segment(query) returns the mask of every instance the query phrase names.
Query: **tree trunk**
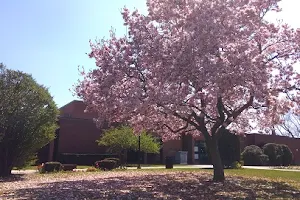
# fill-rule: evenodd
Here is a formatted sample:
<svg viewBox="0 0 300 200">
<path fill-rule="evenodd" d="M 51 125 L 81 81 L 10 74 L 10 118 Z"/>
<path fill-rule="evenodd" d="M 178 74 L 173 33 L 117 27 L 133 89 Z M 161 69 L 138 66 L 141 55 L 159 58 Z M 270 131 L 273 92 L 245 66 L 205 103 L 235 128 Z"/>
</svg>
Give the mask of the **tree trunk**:
<svg viewBox="0 0 300 200">
<path fill-rule="evenodd" d="M 1 149 L 0 150 L 0 177 L 3 177 L 11 175 L 11 171 L 13 167 L 12 164 L 12 159 L 7 155 L 7 151 L 3 148 Z"/>
<path fill-rule="evenodd" d="M 126 150 L 125 148 L 123 157 L 124 163 L 124 168 L 126 168 L 127 164 L 127 148 Z"/>
<path fill-rule="evenodd" d="M 11 171 L 13 169 L 9 166 L 3 165 L 5 164 L 0 163 L 0 177 L 3 177 L 11 175 Z"/>
<path fill-rule="evenodd" d="M 148 157 L 147 153 L 144 153 L 144 164 L 148 164 Z"/>
<path fill-rule="evenodd" d="M 212 138 L 209 142 L 206 142 L 208 146 L 210 155 L 211 157 L 212 165 L 213 163 L 214 173 L 213 180 L 216 181 L 220 182 L 225 180 L 224 171 L 224 166 L 223 166 L 219 151 L 217 143 L 217 139 L 216 138 Z"/>
<path fill-rule="evenodd" d="M 127 150 L 125 149 L 121 151 L 118 155 L 119 155 L 120 163 L 120 168 L 126 168 L 127 162 Z"/>
</svg>

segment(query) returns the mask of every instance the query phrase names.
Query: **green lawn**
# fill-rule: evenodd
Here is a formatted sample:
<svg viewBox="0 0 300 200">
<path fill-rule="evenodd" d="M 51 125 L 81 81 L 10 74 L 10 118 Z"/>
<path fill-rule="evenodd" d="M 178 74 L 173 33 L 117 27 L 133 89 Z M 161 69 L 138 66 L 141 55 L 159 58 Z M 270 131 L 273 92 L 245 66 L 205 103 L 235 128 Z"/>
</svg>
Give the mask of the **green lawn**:
<svg viewBox="0 0 300 200">
<path fill-rule="evenodd" d="M 300 172 L 288 171 L 271 170 L 255 169 L 225 169 L 225 174 L 231 176 L 238 176 L 248 178 L 259 178 L 268 179 L 273 181 L 290 182 L 296 183 L 299 187 L 300 189 Z M 212 169 L 207 169 L 187 168 L 165 169 L 143 169 L 143 167 L 148 167 L 163 166 L 165 165 L 142 165 L 142 170 L 159 171 L 172 171 L 199 172 L 199 171 L 212 174 Z M 78 164 L 77 169 L 85 169 L 93 166 L 89 166 L 79 165 Z M 23 169 L 27 169 L 25 170 L 31 169 L 36 170 L 38 166 L 30 166 Z M 132 167 L 136 166 L 137 165 L 132 165 Z M 129 169 L 132 170 L 137 170 L 135 169 Z"/>
<path fill-rule="evenodd" d="M 285 182 L 294 186 L 300 189 L 300 172 L 288 171 L 271 170 L 259 169 L 225 169 L 225 176 L 241 177 L 245 178 L 254 179 L 263 179 L 278 182 Z M 165 171 L 173 171 L 194 172 L 199 172 L 208 173 L 212 175 L 214 170 L 210 169 L 205 169 L 185 168 L 177 168 L 175 169 L 144 169 L 142 170 Z"/>
<path fill-rule="evenodd" d="M 141 164 L 141 167 L 163 167 L 166 165 L 157 165 L 153 164 L 155 165 L 151 164 L 152 165 L 148 164 Z M 33 170 L 37 170 L 37 166 L 27 166 L 23 168 L 20 168 L 20 170 Z M 85 169 L 89 168 L 94 166 L 82 165 L 77 165 L 77 169 Z M 137 167 L 137 164 L 129 164 L 128 167 Z M 18 168 L 12 168 L 15 170 L 19 170 Z M 176 166 L 175 164 L 174 166 Z M 181 164 L 180 166 L 182 166 Z"/>
<path fill-rule="evenodd" d="M 166 165 L 153 165 L 145 164 L 141 164 L 141 167 L 163 167 Z M 81 165 L 77 165 L 77 169 L 86 169 L 94 166 Z M 126 167 L 136 167 L 139 165 L 135 164 L 130 164 Z M 175 164 L 174 166 L 176 166 Z"/>
<path fill-rule="evenodd" d="M 188 194 L 192 200 L 205 199 L 257 199 L 261 200 L 270 199 L 300 199 L 300 172 L 254 169 L 225 169 L 226 179 L 225 183 L 216 183 L 212 181 L 213 169 L 182 168 L 170 169 L 158 168 L 136 170 L 132 168 L 125 170 L 116 169 L 112 171 L 80 172 L 66 172 L 42 174 L 36 173 L 11 177 L 13 181 L 0 181 L 0 199 L 4 199 L 13 197 L 17 199 L 46 199 L 56 195 L 57 199 L 75 199 L 73 198 L 84 199 L 113 199 L 120 196 L 124 199 L 136 199 L 140 198 L 149 199 L 185 199 Z M 77 166 L 82 168 L 86 168 L 90 166 Z M 13 182 L 20 179 L 17 183 Z M 70 195 L 76 195 L 71 197 Z"/>
<path fill-rule="evenodd" d="M 76 168 L 79 169 L 85 169 L 93 167 L 93 166 L 79 165 L 78 164 Z"/>
<path fill-rule="evenodd" d="M 300 183 L 300 172 L 289 171 L 271 170 L 250 169 L 241 169 L 237 170 L 233 169 L 227 169 L 229 170 L 225 170 L 225 173 L 229 175 L 240 176 L 254 178 L 252 177 L 262 178 L 266 178 L 274 180 L 282 180 L 295 181 Z"/>
</svg>

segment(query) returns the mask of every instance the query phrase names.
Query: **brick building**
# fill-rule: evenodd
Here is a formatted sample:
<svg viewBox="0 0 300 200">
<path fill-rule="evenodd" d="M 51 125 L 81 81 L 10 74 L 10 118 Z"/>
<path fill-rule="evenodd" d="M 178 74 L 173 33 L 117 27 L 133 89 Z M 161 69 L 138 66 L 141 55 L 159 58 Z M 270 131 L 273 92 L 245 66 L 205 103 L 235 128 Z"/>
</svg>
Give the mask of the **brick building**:
<svg viewBox="0 0 300 200">
<path fill-rule="evenodd" d="M 270 143 L 284 144 L 288 146 L 291 150 L 294 156 L 293 164 L 300 165 L 300 138 L 293 138 L 285 136 L 275 135 L 255 134 L 249 134 L 244 138 L 242 139 L 243 147 L 251 145 L 256 145 L 260 147 L 263 147 L 265 144 Z"/>
<path fill-rule="evenodd" d="M 84 155 L 95 155 L 95 157 L 108 154 L 105 147 L 98 146 L 96 142 L 99 139 L 102 132 L 101 128 L 97 128 L 92 119 L 96 117 L 96 113 L 84 113 L 85 106 L 83 102 L 75 100 L 60 108 L 60 114 L 58 122 L 60 127 L 56 133 L 56 139 L 43 148 L 38 152 L 39 162 L 43 162 L 56 160 L 68 162 L 64 159 L 70 160 L 66 157 L 75 156 L 81 157 Z M 194 163 L 195 161 L 193 154 L 192 156 L 194 141 L 191 136 L 186 136 L 181 140 L 176 140 L 165 142 L 162 147 L 160 154 L 144 154 L 142 157 L 144 163 L 163 163 L 166 156 L 175 156 L 178 151 L 188 151 L 188 163 Z M 129 152 L 128 158 L 129 162 L 137 162 L 138 156 L 137 152 Z"/>
<path fill-rule="evenodd" d="M 97 128 L 92 119 L 96 117 L 96 113 L 84 113 L 85 106 L 83 102 L 75 100 L 60 108 L 59 124 L 60 128 L 56 132 L 56 139 L 40 150 L 38 154 L 39 162 L 51 161 L 56 160 L 67 163 L 74 162 L 78 164 L 86 164 L 84 160 L 88 157 L 93 160 L 98 160 L 104 156 L 108 156 L 105 147 L 101 147 L 95 142 L 99 138 L 102 132 L 101 128 Z M 166 156 L 175 156 L 177 159 L 181 151 L 187 153 L 187 163 L 192 164 L 208 164 L 209 162 L 205 146 L 204 139 L 201 137 L 194 139 L 189 135 L 184 135 L 181 140 L 174 140 L 163 143 L 160 154 L 143 154 L 143 163 L 164 163 Z M 300 144 L 300 139 L 295 139 L 287 137 L 272 135 L 249 134 L 241 139 L 242 143 L 242 147 L 254 144 L 260 146 L 262 146 L 267 143 L 288 144 L 294 155 L 294 160 L 296 164 L 300 164 Z M 137 162 L 138 156 L 137 152 L 128 152 L 128 162 Z"/>
</svg>

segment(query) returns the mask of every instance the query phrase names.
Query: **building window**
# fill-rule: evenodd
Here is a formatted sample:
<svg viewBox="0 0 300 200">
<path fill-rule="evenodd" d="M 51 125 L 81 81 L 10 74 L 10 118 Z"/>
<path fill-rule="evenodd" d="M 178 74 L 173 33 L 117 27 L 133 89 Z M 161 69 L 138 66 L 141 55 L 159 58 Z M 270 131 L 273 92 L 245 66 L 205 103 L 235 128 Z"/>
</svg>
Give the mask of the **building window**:
<svg viewBox="0 0 300 200">
<path fill-rule="evenodd" d="M 207 151 L 205 142 L 203 141 L 197 141 L 195 142 L 194 151 L 194 159 L 198 161 L 201 164 L 209 164 L 210 162 L 209 160 Z"/>
<path fill-rule="evenodd" d="M 198 146 L 194 146 L 194 152 L 198 152 Z"/>
</svg>

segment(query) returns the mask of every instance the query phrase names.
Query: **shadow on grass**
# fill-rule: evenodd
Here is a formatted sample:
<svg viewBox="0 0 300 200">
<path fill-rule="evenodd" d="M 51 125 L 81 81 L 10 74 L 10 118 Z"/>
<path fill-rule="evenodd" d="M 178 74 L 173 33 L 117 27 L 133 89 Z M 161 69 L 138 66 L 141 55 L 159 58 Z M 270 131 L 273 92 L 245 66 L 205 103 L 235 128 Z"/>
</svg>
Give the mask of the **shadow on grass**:
<svg viewBox="0 0 300 200">
<path fill-rule="evenodd" d="M 11 174 L 10 176 L 2 177 L 0 177 L 0 183 L 3 182 L 13 182 L 25 180 L 25 175 L 23 174 Z"/>
<path fill-rule="evenodd" d="M 65 181 L 50 183 L 42 183 L 36 187 L 16 190 L 13 193 L 13 198 L 32 199 L 123 199 L 181 199 L 187 200 L 210 199 L 220 199 L 224 200 L 229 199 L 272 199 L 276 198 L 281 199 L 300 199 L 300 191 L 284 183 L 274 182 L 270 182 L 262 180 L 252 180 L 233 178 L 229 178 L 223 183 L 217 183 L 210 181 L 210 176 L 204 176 L 200 174 L 186 173 L 155 175 L 145 175 L 130 177 L 121 176 L 109 178 L 103 178 L 99 177 L 94 180 Z"/>
</svg>

